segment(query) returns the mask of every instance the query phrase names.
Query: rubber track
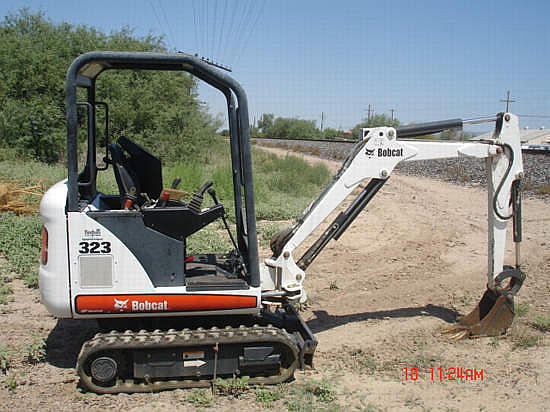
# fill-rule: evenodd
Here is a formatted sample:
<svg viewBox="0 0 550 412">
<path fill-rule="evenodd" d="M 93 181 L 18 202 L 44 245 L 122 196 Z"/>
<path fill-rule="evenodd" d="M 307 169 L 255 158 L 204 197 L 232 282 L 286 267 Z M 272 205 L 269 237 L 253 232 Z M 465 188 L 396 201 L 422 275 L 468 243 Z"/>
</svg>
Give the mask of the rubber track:
<svg viewBox="0 0 550 412">
<path fill-rule="evenodd" d="M 86 374 L 84 367 L 88 359 L 98 352 L 107 351 L 119 351 L 139 349 L 146 349 L 209 345 L 224 344 L 266 343 L 273 342 L 286 346 L 294 358 L 291 362 L 285 362 L 288 366 L 281 366 L 280 374 L 267 377 L 262 376 L 252 377 L 247 381 L 251 384 L 261 384 L 270 385 L 284 382 L 291 378 L 298 365 L 298 347 L 294 339 L 283 329 L 277 328 L 271 325 L 265 326 L 255 325 L 251 327 L 243 326 L 236 328 L 228 327 L 221 329 L 214 327 L 210 329 L 199 328 L 195 330 L 190 329 L 161 331 L 162 330 L 133 332 L 129 330 L 124 332 L 112 331 L 108 333 L 99 333 L 83 344 L 77 362 L 77 371 L 81 379 L 81 384 L 90 391 L 104 394 L 150 392 L 181 388 L 207 387 L 212 384 L 212 380 L 175 379 L 136 383 L 133 378 L 124 380 L 117 378 L 114 386 L 102 386 L 95 383 L 90 376 Z"/>
</svg>

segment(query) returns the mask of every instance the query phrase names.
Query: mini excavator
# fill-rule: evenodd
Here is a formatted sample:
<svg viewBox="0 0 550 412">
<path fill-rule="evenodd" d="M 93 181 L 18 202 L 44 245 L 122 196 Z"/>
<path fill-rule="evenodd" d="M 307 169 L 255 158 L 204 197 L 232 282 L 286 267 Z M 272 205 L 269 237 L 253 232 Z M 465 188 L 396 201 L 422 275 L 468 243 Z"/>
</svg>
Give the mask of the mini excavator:
<svg viewBox="0 0 550 412">
<path fill-rule="evenodd" d="M 423 141 L 411 138 L 483 121 L 457 119 L 398 127 L 378 127 L 363 130 L 363 137 L 353 148 L 330 184 L 295 222 L 271 238 L 272 256 L 259 264 L 247 99 L 243 88 L 227 74 L 191 55 L 141 52 L 98 52 L 84 53 L 71 63 L 66 78 L 67 165 L 68 178 L 54 185 L 44 194 L 40 208 L 43 223 L 41 264 L 39 270 L 41 298 L 48 311 L 57 318 L 96 319 L 102 331 L 83 344 L 77 360 L 77 372 L 85 389 L 99 393 L 130 393 L 207 386 L 217 378 L 248 376 L 250 384 L 274 384 L 292 379 L 295 369 L 312 366 L 317 340 L 294 307 L 297 302 L 305 302 L 305 271 L 331 239 L 338 239 L 389 178 L 396 165 L 406 161 L 467 157 L 486 159 L 488 184 L 488 287 L 477 307 L 447 331 L 455 339 L 471 336 L 494 336 L 504 333 L 514 318 L 513 296 L 519 291 L 525 277 L 520 268 L 521 215 L 520 184 L 523 172 L 518 117 L 508 112 L 485 120 L 496 124 L 491 139 L 473 142 Z M 223 203 L 219 202 L 211 182 L 206 182 L 187 203 L 170 198 L 162 183 L 162 167 L 159 158 L 127 137 L 119 137 L 116 143 L 109 142 L 108 103 L 96 101 L 96 81 L 106 70 L 158 70 L 187 72 L 219 90 L 227 100 L 235 218 L 234 236 L 228 224 Z M 224 223 L 235 248 L 222 253 L 188 254 L 186 239 L 220 218 Z M 302 257 L 295 258 L 296 248 L 354 191 L 359 194 L 334 220 Z M 105 110 L 105 166 L 97 165 L 96 111 Z M 106 194 L 97 190 L 97 176 L 110 166 L 113 170 L 120 193 Z M 516 245 L 515 266 L 504 266 L 507 222 L 513 221 L 513 239 Z M 77 132 L 80 124 L 85 125 L 86 161 L 81 172 L 78 168 Z M 213 206 L 203 207 L 204 195 L 212 196 Z M 86 115 L 79 123 L 78 106 L 84 106 Z M 85 101 L 77 101 L 77 90 L 84 90 Z"/>
</svg>

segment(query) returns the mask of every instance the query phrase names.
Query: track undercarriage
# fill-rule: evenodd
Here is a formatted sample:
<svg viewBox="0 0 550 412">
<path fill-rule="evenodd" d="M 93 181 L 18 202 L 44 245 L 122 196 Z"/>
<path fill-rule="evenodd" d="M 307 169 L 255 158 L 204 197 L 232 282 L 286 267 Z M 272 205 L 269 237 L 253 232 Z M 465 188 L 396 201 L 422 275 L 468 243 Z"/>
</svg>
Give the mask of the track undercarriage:
<svg viewBox="0 0 550 412">
<path fill-rule="evenodd" d="M 313 354 L 317 343 L 308 327 L 298 316 L 293 307 L 289 306 L 276 312 L 264 312 L 260 317 L 250 317 L 237 326 L 232 325 L 162 330 L 115 330 L 97 334 L 83 345 L 77 361 L 77 370 L 81 378 L 81 383 L 86 389 L 98 393 L 125 393 L 148 392 L 180 388 L 206 387 L 218 378 L 247 376 L 250 384 L 277 384 L 291 379 L 296 368 L 312 364 Z M 200 320 L 195 318 L 192 323 Z"/>
</svg>

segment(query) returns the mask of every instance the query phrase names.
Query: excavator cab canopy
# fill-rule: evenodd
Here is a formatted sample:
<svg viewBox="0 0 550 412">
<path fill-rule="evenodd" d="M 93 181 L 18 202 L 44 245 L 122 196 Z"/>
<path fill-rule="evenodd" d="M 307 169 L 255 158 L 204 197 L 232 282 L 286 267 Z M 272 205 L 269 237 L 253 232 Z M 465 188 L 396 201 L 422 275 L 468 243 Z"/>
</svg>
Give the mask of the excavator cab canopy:
<svg viewBox="0 0 550 412">
<path fill-rule="evenodd" d="M 103 106 L 106 111 L 106 125 L 105 146 L 109 147 L 108 134 L 108 104 L 96 100 L 96 81 L 103 72 L 109 70 L 143 70 L 184 71 L 202 80 L 220 91 L 225 97 L 227 102 L 229 126 L 237 237 L 237 242 L 240 253 L 243 257 L 250 277 L 251 286 L 256 287 L 260 285 L 252 171 L 247 97 L 239 83 L 225 73 L 194 57 L 184 53 L 170 54 L 147 52 L 94 51 L 83 54 L 74 60 L 68 70 L 66 78 L 66 99 L 68 174 L 68 187 L 67 212 L 80 212 L 97 194 L 96 181 L 99 168 L 96 162 L 97 153 L 96 114 L 98 107 Z M 158 196 L 162 181 L 159 159 L 131 141 L 124 148 L 129 151 L 134 150 L 135 156 L 148 171 L 141 176 L 142 191 Z M 85 106 L 87 110 L 87 138 L 86 163 L 83 170 L 78 174 L 78 150 L 77 146 L 78 114 L 77 106 Z M 87 98 L 85 102 L 77 101 L 77 88 L 85 88 Z M 110 156 L 117 156 L 112 151 Z"/>
</svg>

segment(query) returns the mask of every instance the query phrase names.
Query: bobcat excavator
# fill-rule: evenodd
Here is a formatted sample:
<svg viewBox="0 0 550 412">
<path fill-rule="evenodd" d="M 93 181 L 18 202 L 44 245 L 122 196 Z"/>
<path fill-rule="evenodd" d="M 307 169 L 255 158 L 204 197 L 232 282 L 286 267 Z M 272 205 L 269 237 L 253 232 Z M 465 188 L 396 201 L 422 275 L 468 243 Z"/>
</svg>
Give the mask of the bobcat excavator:
<svg viewBox="0 0 550 412">
<path fill-rule="evenodd" d="M 332 238 L 337 240 L 388 179 L 397 164 L 405 161 L 465 157 L 486 159 L 488 182 L 488 287 L 478 307 L 448 330 L 456 339 L 468 336 L 492 336 L 504 333 L 514 317 L 513 298 L 525 280 L 519 264 L 519 243 L 521 239 L 520 181 L 523 173 L 518 118 L 509 112 L 484 120 L 496 123 L 492 139 L 475 142 L 443 142 L 406 139 L 478 122 L 457 119 L 400 127 L 379 127 L 364 130 L 363 139 L 357 143 L 330 184 L 294 223 L 271 239 L 272 256 L 259 264 L 247 101 L 244 90 L 233 78 L 195 57 L 183 53 L 169 54 L 138 52 L 90 52 L 75 58 L 66 75 L 66 104 L 68 177 L 45 192 L 40 209 L 43 222 L 41 264 L 39 270 L 41 298 L 48 311 L 57 318 L 96 319 L 103 332 L 83 343 L 76 365 L 83 387 L 98 393 L 143 392 L 210 385 L 217 377 L 248 376 L 252 384 L 274 384 L 291 379 L 296 368 L 311 367 L 317 341 L 293 305 L 306 299 L 305 271 Z M 163 188 L 161 160 L 126 136 L 109 143 L 108 104 L 96 100 L 96 81 L 106 70 L 162 70 L 187 72 L 219 90 L 227 100 L 235 216 L 234 235 L 211 182 L 206 182 L 187 203 L 170 198 Z M 188 254 L 186 247 L 187 238 L 220 218 L 224 223 L 235 248 L 224 253 Z M 295 257 L 296 249 L 353 191 L 360 192 L 301 257 Z M 111 166 L 120 192 L 108 195 L 97 190 L 97 176 Z M 96 131 L 96 111 L 105 110 L 105 167 L 97 163 L 100 144 Z M 513 221 L 513 237 L 516 244 L 516 265 L 504 266 L 507 221 Z M 77 138 L 79 124 L 86 125 L 86 162 L 79 173 Z M 213 200 L 213 206 L 203 207 L 203 198 L 207 193 Z M 86 115 L 78 122 L 78 106 L 84 106 Z M 85 101 L 77 101 L 78 90 L 84 90 Z"/>
</svg>

